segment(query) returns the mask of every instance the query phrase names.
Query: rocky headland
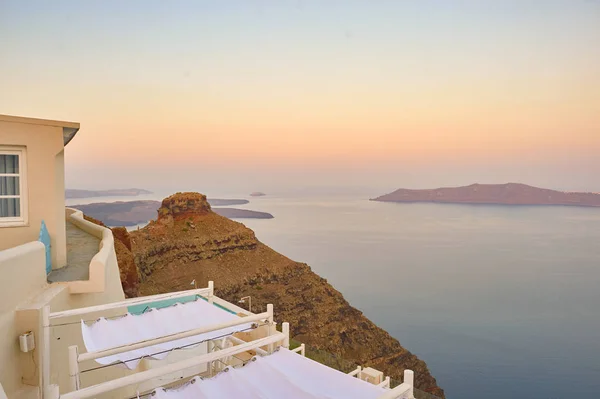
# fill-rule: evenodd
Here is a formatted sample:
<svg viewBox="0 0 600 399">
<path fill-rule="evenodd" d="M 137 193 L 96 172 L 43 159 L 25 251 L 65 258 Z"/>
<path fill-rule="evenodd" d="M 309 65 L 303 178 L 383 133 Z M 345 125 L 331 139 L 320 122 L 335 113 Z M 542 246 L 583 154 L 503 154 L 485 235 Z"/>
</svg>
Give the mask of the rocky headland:
<svg viewBox="0 0 600 399">
<path fill-rule="evenodd" d="M 303 342 L 315 353 L 326 353 L 339 361 L 374 367 L 397 379 L 401 378 L 404 368 L 415 370 L 416 388 L 443 398 L 444 394 L 424 362 L 400 345 L 398 341 L 368 319 L 358 310 L 350 305 L 341 294 L 324 279 L 315 274 L 307 264 L 295 262 L 273 250 L 259 241 L 253 231 L 243 225 L 215 213 L 204 195 L 196 193 L 178 193 L 163 200 L 158 211 L 158 218 L 139 230 L 128 233 L 124 228 L 113 229 L 123 287 L 128 296 L 148 295 L 189 289 L 190 281 L 195 279 L 199 286 L 205 286 L 209 280 L 215 281 L 216 294 L 233 303 L 245 296 L 251 296 L 255 312 L 265 311 L 267 303 L 275 304 L 275 318 L 277 322 L 289 321 L 293 339 Z"/>
<path fill-rule="evenodd" d="M 141 200 L 139 201 L 121 201 L 106 203 L 105 202 L 80 205 L 73 205 L 69 207 L 81 210 L 85 214 L 101 221 L 108 226 L 133 226 L 145 223 L 155 218 L 161 205 L 161 201 L 147 200 Z M 273 215 L 269 213 L 243 209 L 222 207 L 224 208 L 213 208 L 214 212 L 228 218 L 239 219 L 245 219 L 249 218 L 260 219 L 272 219 Z M 246 200 L 209 199 L 210 205 L 219 206 L 245 204 L 249 202 Z"/>
<path fill-rule="evenodd" d="M 391 193 L 372 199 L 374 201 L 411 203 L 416 202 L 471 204 L 523 205 L 554 205 L 573 206 L 600 207 L 600 193 L 582 192 L 566 192 L 540 188 L 518 183 L 509 183 L 505 184 L 473 184 L 468 186 L 431 189 L 399 189 Z"/>
</svg>

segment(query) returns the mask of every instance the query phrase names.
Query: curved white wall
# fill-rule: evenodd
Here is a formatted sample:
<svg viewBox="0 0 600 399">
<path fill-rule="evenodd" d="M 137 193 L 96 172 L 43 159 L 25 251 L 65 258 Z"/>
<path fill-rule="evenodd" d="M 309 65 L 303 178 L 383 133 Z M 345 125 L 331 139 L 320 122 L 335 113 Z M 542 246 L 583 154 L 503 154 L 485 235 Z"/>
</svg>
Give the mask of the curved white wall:
<svg viewBox="0 0 600 399">
<path fill-rule="evenodd" d="M 72 294 L 80 293 L 96 293 L 105 291 L 109 269 L 116 269 L 117 276 L 119 276 L 118 268 L 114 246 L 114 239 L 111 230 L 91 222 L 85 220 L 81 211 L 75 210 L 68 208 L 68 218 L 70 222 L 80 229 L 100 239 L 99 250 L 97 254 L 91 259 L 89 266 L 89 280 L 85 281 L 73 281 L 67 283 Z"/>
</svg>

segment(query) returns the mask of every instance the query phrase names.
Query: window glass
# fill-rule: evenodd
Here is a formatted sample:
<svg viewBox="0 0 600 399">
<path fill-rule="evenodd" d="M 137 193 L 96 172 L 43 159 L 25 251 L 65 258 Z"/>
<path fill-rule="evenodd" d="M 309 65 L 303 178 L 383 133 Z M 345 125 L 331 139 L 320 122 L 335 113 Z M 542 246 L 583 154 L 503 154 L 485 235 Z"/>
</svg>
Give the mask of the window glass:
<svg viewBox="0 0 600 399">
<path fill-rule="evenodd" d="M 19 162 L 18 160 L 19 156 L 17 155 L 4 154 L 0 154 L 0 174 L 19 174 Z"/>
<path fill-rule="evenodd" d="M 9 176 L 0 176 L 0 196 L 7 195 L 20 195 L 19 180 L 18 176 L 13 177 Z"/>
<path fill-rule="evenodd" d="M 0 217 L 21 217 L 20 210 L 20 198 L 0 198 Z"/>
<path fill-rule="evenodd" d="M 24 184 L 26 183 L 23 168 L 25 160 L 25 149 L 6 147 L 0 147 L 0 227 L 7 226 L 18 226 L 27 222 L 26 198 L 23 198 L 23 191 L 26 191 Z"/>
</svg>

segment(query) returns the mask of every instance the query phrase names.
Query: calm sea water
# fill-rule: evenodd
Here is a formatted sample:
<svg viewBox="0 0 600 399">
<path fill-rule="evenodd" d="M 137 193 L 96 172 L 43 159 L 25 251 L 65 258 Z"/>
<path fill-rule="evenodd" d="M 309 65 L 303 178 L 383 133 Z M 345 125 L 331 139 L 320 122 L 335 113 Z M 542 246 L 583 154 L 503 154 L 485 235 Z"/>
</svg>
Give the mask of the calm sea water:
<svg viewBox="0 0 600 399">
<path fill-rule="evenodd" d="M 426 362 L 449 398 L 600 398 L 600 209 L 565 207 L 526 207 L 380 203 L 356 198 L 265 198 L 253 200 L 245 207 L 274 213 L 275 220 L 243 220 L 262 241 L 294 260 L 305 262 L 342 292 L 349 301 Z"/>
<path fill-rule="evenodd" d="M 264 220 L 247 219 L 242 222 L 254 230 L 260 240 L 294 260 L 308 263 L 316 272 L 329 280 L 353 305 L 425 361 L 450 399 L 491 398 L 600 398 L 600 209 L 565 207 L 526 207 L 380 203 L 354 197 L 275 197 L 251 198 L 251 203 L 240 207 L 273 213 L 276 219 Z M 96 198 L 84 202 L 113 201 L 118 199 Z M 221 198 L 242 198 L 235 194 Z M 128 197 L 120 200 L 145 199 Z"/>
</svg>

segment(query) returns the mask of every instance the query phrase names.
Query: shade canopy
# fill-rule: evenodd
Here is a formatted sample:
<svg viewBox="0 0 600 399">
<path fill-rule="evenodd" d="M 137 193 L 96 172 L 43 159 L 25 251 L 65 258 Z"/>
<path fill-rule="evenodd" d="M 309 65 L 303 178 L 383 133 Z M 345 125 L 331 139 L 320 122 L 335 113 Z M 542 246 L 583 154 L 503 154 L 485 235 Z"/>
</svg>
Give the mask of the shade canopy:
<svg viewBox="0 0 600 399">
<path fill-rule="evenodd" d="M 81 325 L 84 344 L 88 352 L 95 352 L 191 330 L 208 327 L 240 319 L 240 317 L 202 299 L 196 301 L 174 305 L 160 309 L 152 308 L 142 314 L 136 315 L 129 313 L 120 318 L 114 319 L 101 318 L 89 326 L 82 320 Z M 203 341 L 225 337 L 234 333 L 252 328 L 252 323 L 246 323 L 164 343 L 97 359 L 100 364 L 107 364 L 122 362 L 128 369 L 135 369 L 144 356 L 159 360 L 165 358 L 172 350 L 180 348 L 192 348 L 200 345 Z"/>
<path fill-rule="evenodd" d="M 212 378 L 208 379 L 194 378 L 191 383 L 179 388 L 166 390 L 162 388 L 156 389 L 154 399 L 227 399 L 231 398 L 258 399 L 279 399 L 283 398 L 306 399 L 375 399 L 387 392 L 387 390 L 328 367 L 281 347 L 276 353 L 263 357 L 259 357 L 240 368 L 229 368 Z"/>
</svg>

